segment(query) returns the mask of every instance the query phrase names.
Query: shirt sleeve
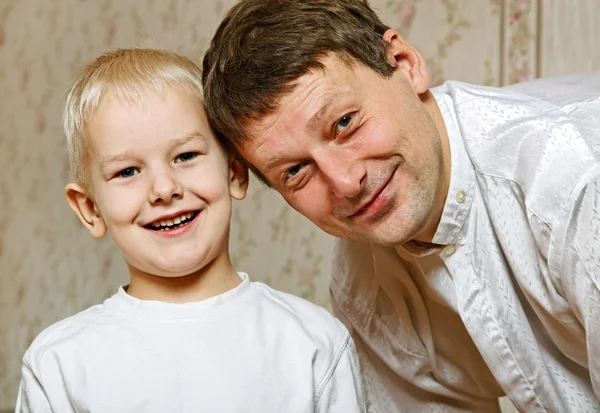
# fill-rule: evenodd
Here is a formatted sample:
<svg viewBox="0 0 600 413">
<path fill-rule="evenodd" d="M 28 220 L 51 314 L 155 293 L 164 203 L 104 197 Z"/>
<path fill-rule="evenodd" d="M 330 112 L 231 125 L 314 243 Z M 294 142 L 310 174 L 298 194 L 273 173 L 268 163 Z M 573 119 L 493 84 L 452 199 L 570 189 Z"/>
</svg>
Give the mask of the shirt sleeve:
<svg viewBox="0 0 600 413">
<path fill-rule="evenodd" d="M 22 369 L 22 377 L 18 393 L 15 413 L 51 413 L 52 410 L 45 392 L 40 382 L 26 361 L 24 361 Z"/>
<path fill-rule="evenodd" d="M 346 337 L 339 349 L 332 364 L 328 370 L 319 391 L 317 395 L 316 406 L 315 412 L 319 413 L 366 413 L 365 400 L 361 381 L 359 363 L 354 343 L 347 333 Z"/>
<path fill-rule="evenodd" d="M 561 213 L 564 218 L 560 220 L 553 235 L 558 244 L 556 249 L 557 253 L 551 266 L 559 275 L 565 297 L 585 331 L 586 338 L 588 366 L 592 383 L 596 397 L 600 400 L 600 176 L 597 175 L 574 191 L 575 195 Z"/>
</svg>

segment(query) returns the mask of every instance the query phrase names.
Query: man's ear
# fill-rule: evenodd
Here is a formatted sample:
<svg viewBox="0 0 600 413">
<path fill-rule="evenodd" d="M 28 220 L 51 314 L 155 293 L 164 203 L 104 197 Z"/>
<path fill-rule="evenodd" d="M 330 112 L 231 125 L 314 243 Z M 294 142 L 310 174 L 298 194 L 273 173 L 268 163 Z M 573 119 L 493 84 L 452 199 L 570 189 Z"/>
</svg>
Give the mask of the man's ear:
<svg viewBox="0 0 600 413">
<path fill-rule="evenodd" d="M 423 58 L 419 52 L 411 45 L 403 39 L 397 31 L 389 28 L 383 35 L 383 39 L 386 45 L 387 57 L 389 64 L 403 71 L 407 74 L 413 88 L 417 94 L 421 94 L 427 91 L 429 84 L 429 75 Z"/>
<path fill-rule="evenodd" d="M 229 177 L 230 193 L 233 198 L 239 200 L 240 200 L 246 197 L 249 181 L 249 174 L 248 169 L 235 155 L 231 155 L 229 163 Z"/>
<path fill-rule="evenodd" d="M 65 192 L 69 205 L 94 238 L 101 238 L 107 233 L 107 227 L 105 222 L 101 215 L 97 205 L 84 189 L 80 186 L 74 183 L 70 183 L 65 187 Z"/>
</svg>

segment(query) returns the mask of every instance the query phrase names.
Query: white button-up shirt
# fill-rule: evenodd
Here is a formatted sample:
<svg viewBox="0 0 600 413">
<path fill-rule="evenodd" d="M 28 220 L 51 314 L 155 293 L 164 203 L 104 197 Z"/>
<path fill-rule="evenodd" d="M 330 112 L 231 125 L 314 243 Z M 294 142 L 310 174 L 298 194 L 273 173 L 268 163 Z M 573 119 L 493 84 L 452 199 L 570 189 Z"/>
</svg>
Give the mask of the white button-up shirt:
<svg viewBox="0 0 600 413">
<path fill-rule="evenodd" d="M 449 82 L 433 91 L 447 126 L 451 151 L 451 180 L 442 218 L 432 243 L 440 247 L 410 242 L 394 249 L 364 242 L 338 240 L 333 262 L 332 303 L 335 313 L 348 325 L 357 344 L 371 413 L 414 411 L 433 412 L 498 412 L 497 398 L 506 393 L 521 412 L 600 412 L 600 162 L 600 75 L 584 77 L 545 79 L 501 89 Z"/>
</svg>

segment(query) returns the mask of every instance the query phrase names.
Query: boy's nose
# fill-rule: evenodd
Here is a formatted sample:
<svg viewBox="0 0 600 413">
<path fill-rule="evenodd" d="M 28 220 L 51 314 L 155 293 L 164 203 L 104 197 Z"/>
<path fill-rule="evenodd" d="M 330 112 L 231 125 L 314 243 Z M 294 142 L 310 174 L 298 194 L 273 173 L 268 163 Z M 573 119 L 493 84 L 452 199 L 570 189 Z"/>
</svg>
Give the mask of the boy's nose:
<svg viewBox="0 0 600 413">
<path fill-rule="evenodd" d="M 162 174 L 156 177 L 153 186 L 150 192 L 150 201 L 152 204 L 169 203 L 176 199 L 180 199 L 182 196 L 182 189 L 177 180 L 172 178 L 169 174 Z"/>
</svg>

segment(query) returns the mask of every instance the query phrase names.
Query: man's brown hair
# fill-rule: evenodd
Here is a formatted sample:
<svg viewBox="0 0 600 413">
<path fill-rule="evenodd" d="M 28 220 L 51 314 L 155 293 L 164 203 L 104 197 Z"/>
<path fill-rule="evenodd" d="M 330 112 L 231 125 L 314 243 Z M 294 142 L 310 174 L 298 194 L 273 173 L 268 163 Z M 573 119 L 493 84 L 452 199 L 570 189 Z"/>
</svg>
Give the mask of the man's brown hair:
<svg viewBox="0 0 600 413">
<path fill-rule="evenodd" d="M 276 102 L 284 95 L 293 90 L 295 80 L 312 70 L 322 68 L 321 59 L 330 53 L 334 53 L 349 64 L 361 63 L 383 76 L 390 76 L 394 69 L 386 60 L 386 47 L 382 37 L 388 27 L 381 22 L 366 0 L 241 0 L 227 14 L 218 28 L 204 57 L 202 79 L 208 118 L 219 135 L 232 149 L 239 148 L 250 136 L 244 128 L 247 121 L 260 119 L 263 115 L 276 108 Z M 259 178 L 266 182 L 264 178 L 252 165 L 248 165 Z"/>
</svg>

